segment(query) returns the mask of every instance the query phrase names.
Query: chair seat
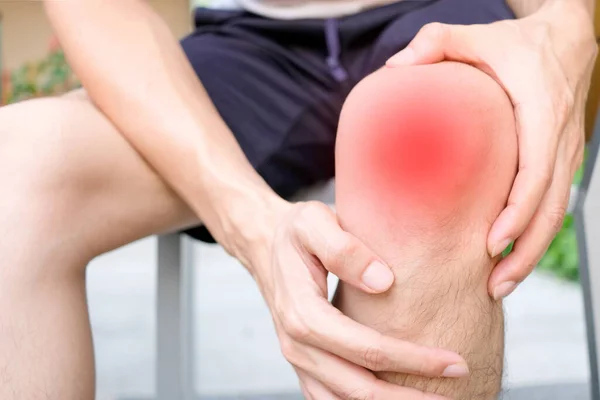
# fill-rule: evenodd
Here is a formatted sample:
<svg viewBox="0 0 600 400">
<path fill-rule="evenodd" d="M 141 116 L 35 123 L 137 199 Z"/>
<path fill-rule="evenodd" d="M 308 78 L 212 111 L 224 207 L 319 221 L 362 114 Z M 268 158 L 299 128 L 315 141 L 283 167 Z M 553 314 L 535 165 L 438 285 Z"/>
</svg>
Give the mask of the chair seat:
<svg viewBox="0 0 600 400">
<path fill-rule="evenodd" d="M 322 182 L 308 188 L 300 190 L 291 200 L 296 201 L 320 201 L 326 204 L 330 204 L 330 205 L 335 203 L 335 179 L 330 179 L 332 180 Z"/>
</svg>

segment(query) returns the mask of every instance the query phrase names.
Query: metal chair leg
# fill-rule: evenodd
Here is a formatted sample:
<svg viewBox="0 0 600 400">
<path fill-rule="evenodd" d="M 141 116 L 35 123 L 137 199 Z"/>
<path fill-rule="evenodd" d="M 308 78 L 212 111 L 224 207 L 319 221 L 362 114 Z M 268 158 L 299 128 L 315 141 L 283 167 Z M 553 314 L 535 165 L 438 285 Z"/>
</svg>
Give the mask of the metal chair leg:
<svg viewBox="0 0 600 400">
<path fill-rule="evenodd" d="M 574 212 L 577 230 L 582 290 L 584 299 L 589 357 L 591 386 L 591 400 L 600 400 L 600 377 L 598 367 L 598 346 L 600 342 L 600 332 L 598 328 L 600 321 L 600 192 L 600 171 L 596 169 L 600 142 L 600 117 L 596 122 L 595 132 L 589 150 L 588 158 L 586 162 L 584 178 L 580 188 Z"/>
<path fill-rule="evenodd" d="M 181 238 L 183 254 L 182 263 L 182 291 L 181 295 L 182 317 L 182 345 L 181 349 L 182 355 L 182 376 L 183 380 L 182 384 L 184 391 L 184 400 L 192 400 L 196 398 L 194 381 L 195 377 L 195 294 L 195 273 L 194 240 L 182 234 Z"/>
<path fill-rule="evenodd" d="M 156 392 L 158 400 L 188 400 L 193 398 L 193 297 L 193 248 L 190 239 L 182 237 L 178 234 L 169 234 L 158 237 L 158 261 L 157 284 L 156 325 Z"/>
</svg>

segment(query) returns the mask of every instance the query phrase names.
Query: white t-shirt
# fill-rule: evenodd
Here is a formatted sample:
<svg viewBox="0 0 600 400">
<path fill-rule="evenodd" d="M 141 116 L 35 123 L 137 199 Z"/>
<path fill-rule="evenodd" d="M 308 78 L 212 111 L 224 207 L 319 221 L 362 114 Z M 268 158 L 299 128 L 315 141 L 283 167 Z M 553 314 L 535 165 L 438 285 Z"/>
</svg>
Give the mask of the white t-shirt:
<svg viewBox="0 0 600 400">
<path fill-rule="evenodd" d="M 396 2 L 402 0 L 236 0 L 239 5 L 244 9 L 256 14 L 275 19 L 283 19 L 330 18 L 339 17 L 358 13 L 366 9 Z"/>
</svg>

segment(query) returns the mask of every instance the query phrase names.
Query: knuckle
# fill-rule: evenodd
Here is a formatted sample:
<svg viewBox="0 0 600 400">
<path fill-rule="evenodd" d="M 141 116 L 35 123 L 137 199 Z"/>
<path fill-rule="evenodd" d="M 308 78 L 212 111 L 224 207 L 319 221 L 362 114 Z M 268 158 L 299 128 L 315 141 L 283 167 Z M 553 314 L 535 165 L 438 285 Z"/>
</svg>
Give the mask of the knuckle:
<svg viewBox="0 0 600 400">
<path fill-rule="evenodd" d="M 545 167 L 542 173 L 541 178 L 544 184 L 546 189 L 549 189 L 553 181 L 553 178 L 554 166 L 549 166 Z"/>
<path fill-rule="evenodd" d="M 367 369 L 374 371 L 382 371 L 386 368 L 389 363 L 389 361 L 384 353 L 379 346 L 373 345 L 375 346 L 370 346 L 365 350 L 363 355 L 364 365 Z"/>
<path fill-rule="evenodd" d="M 530 189 L 539 195 L 540 197 L 549 190 L 553 180 L 554 166 L 551 161 L 545 162 L 539 161 L 537 165 L 533 167 L 525 166 L 520 167 L 520 173 L 527 175 L 527 179 Z"/>
<path fill-rule="evenodd" d="M 439 361 L 439 359 L 435 357 L 433 353 L 429 354 L 420 361 L 418 365 L 417 370 L 418 375 L 423 376 L 433 376 L 438 375 L 436 372 L 443 369 L 443 367 Z"/>
<path fill-rule="evenodd" d="M 309 202 L 297 203 L 297 208 L 292 221 L 291 224 L 292 229 L 297 232 L 302 232 L 306 231 L 310 229 L 309 225 L 311 221 L 322 219 L 325 212 L 329 212 L 329 208 L 325 205 L 317 201 L 307 201 Z"/>
<path fill-rule="evenodd" d="M 562 95 L 555 97 L 553 101 L 553 108 L 555 112 L 556 116 L 559 121 L 564 121 L 568 119 L 572 112 L 575 102 L 574 95 L 568 87 L 566 87 L 561 91 Z"/>
<path fill-rule="evenodd" d="M 361 388 L 357 389 L 353 389 L 349 391 L 344 395 L 343 396 L 344 399 L 349 400 L 376 400 L 376 398 L 375 394 L 373 390 L 369 388 Z"/>
<path fill-rule="evenodd" d="M 541 260 L 541 255 L 536 254 L 532 253 L 530 254 L 523 254 L 519 255 L 519 258 L 515 260 L 519 268 L 515 278 L 518 283 L 525 278 L 537 265 L 540 258 Z"/>
<path fill-rule="evenodd" d="M 525 274 L 522 278 L 517 281 L 520 281 L 525 278 L 527 274 L 534 270 L 537 265 L 537 264 L 541 258 L 541 256 L 538 256 L 534 259 L 523 263 Z"/>
<path fill-rule="evenodd" d="M 291 338 L 297 341 L 304 341 L 312 335 L 312 331 L 308 325 L 305 320 L 298 311 L 289 311 L 283 315 L 286 315 L 282 320 L 282 324 L 285 331 Z"/>
<path fill-rule="evenodd" d="M 334 258 L 340 261 L 345 261 L 343 260 L 349 257 L 352 257 L 358 253 L 360 247 L 356 240 L 352 240 L 351 236 L 347 234 L 342 234 L 337 238 L 328 242 L 328 251 L 332 256 Z"/>
<path fill-rule="evenodd" d="M 326 245 L 326 251 L 323 261 L 327 268 L 332 272 L 347 271 L 347 263 L 352 260 L 358 260 L 361 247 L 358 241 L 353 239 L 351 235 L 345 233 L 337 236 L 334 238 L 328 238 Z"/>
<path fill-rule="evenodd" d="M 542 164 L 539 168 L 535 168 L 534 173 L 536 180 L 540 182 L 545 190 L 543 191 L 547 191 L 550 187 L 553 181 L 554 167 L 552 160 L 548 160 L 547 162 Z"/>
<path fill-rule="evenodd" d="M 446 32 L 446 26 L 443 24 L 439 22 L 434 22 L 426 24 L 422 27 L 421 32 L 422 34 L 432 38 L 441 38 Z"/>
<path fill-rule="evenodd" d="M 562 225 L 567 211 L 565 206 L 561 204 L 562 205 L 557 205 L 549 209 L 546 213 L 546 217 L 551 228 L 553 233 L 557 233 L 562 229 Z"/>
<path fill-rule="evenodd" d="M 299 355 L 296 345 L 293 340 L 289 337 L 285 335 L 281 335 L 279 339 L 281 352 L 287 361 L 294 365 L 298 365 Z"/>
</svg>

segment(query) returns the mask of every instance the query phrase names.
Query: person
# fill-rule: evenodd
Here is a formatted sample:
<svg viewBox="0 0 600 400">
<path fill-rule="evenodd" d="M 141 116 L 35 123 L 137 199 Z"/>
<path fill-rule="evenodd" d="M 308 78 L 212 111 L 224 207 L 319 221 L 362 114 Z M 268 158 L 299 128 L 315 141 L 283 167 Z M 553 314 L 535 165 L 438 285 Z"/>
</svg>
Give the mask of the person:
<svg viewBox="0 0 600 400">
<path fill-rule="evenodd" d="M 391 66 L 433 64 L 445 59 L 470 64 L 492 77 L 510 97 L 518 140 L 518 169 L 507 203 L 485 237 L 488 254 L 494 258 L 513 240 L 515 249 L 492 270 L 486 286 L 494 300 L 506 296 L 527 276 L 562 223 L 571 179 L 583 156 L 583 107 L 597 50 L 592 27 L 593 0 L 489 0 L 373 1 L 367 0 L 274 2 L 269 0 L 240 0 L 246 11 L 197 10 L 195 32 L 178 44 L 160 18 L 141 0 L 87 2 L 45 2 L 46 12 L 73 68 L 86 89 L 60 97 L 27 101 L 0 109 L 0 179 L 5 183 L 0 206 L 0 311 L 2 318 L 0 337 L 1 399 L 86 399 L 94 397 L 93 351 L 85 297 L 85 264 L 95 256 L 151 234 L 186 229 L 194 237 L 210 240 L 208 233 L 251 272 L 270 309 L 284 355 L 296 367 L 306 398 L 383 399 L 437 399 L 442 395 L 420 385 L 394 385 L 380 371 L 462 380 L 469 372 L 466 360 L 453 351 L 427 346 L 426 341 L 387 335 L 351 319 L 328 303 L 319 281 L 329 271 L 363 292 L 374 294 L 395 290 L 394 273 L 360 237 L 341 228 L 334 213 L 318 203 L 292 203 L 285 200 L 299 188 L 334 175 L 333 151 L 338 117 L 346 96 L 357 83 L 387 62 Z M 360 311 L 347 310 L 360 322 Z"/>
</svg>

